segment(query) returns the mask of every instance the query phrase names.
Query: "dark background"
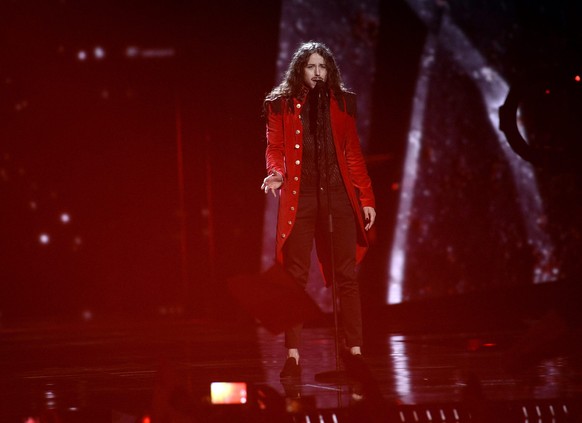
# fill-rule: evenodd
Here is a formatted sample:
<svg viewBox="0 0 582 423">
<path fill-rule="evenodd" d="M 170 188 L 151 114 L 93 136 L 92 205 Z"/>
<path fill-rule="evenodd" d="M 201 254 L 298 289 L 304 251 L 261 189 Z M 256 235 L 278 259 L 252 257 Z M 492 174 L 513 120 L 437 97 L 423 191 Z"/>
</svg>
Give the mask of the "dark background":
<svg viewBox="0 0 582 423">
<path fill-rule="evenodd" d="M 2 225 L 1 308 L 4 313 L 80 312 L 86 308 L 148 313 L 160 306 L 186 306 L 196 314 L 206 312 L 223 291 L 225 276 L 258 270 L 263 199 L 258 186 L 264 174 L 261 109 L 261 98 L 273 83 L 277 50 L 278 6 L 275 1 L 262 5 L 260 13 L 234 2 L 227 8 L 220 2 L 24 2 L 2 2 L 2 172 Z M 184 289 L 181 268 L 181 221 L 177 146 L 178 118 L 181 122 L 183 155 L 188 294 Z M 171 49 L 176 53 L 170 58 L 128 58 L 125 54 L 128 45 L 144 49 Z M 39 245 L 37 236 L 44 230 L 53 236 L 50 245 Z M 93 46 L 102 46 L 107 54 L 101 62 L 92 57 Z M 70 225 L 61 225 L 58 219 L 61 212 L 71 213 Z M 84 48 L 90 57 L 82 63 L 75 55 Z M 22 112 L 14 109 L 21 100 L 27 102 Z M 216 251 L 210 256 L 210 230 Z M 38 210 L 30 210 L 29 201 L 37 201 Z M 75 246 L 75 237 L 82 239 L 81 245 Z"/>
<path fill-rule="evenodd" d="M 262 98 L 277 81 L 276 63 L 279 52 L 281 2 L 253 2 L 33 1 L 3 1 L 0 5 L 0 253 L 0 311 L 4 318 L 49 315 L 81 316 L 83 312 L 144 314 L 187 313 L 192 315 L 231 316 L 237 312 L 226 292 L 227 279 L 238 274 L 258 272 L 261 257 L 264 197 L 259 187 L 264 174 L 264 126 L 261 115 Z M 417 207 L 413 217 L 406 299 L 421 299 L 532 284 L 532 273 L 536 260 L 525 236 L 511 178 L 500 153 L 482 101 L 470 76 L 465 74 L 444 50 L 438 52 L 428 99 L 425 131 L 428 147 L 422 152 L 421 187 L 436 199 Z M 372 235 L 373 244 L 361 272 L 366 302 L 379 308 L 385 305 L 388 257 L 391 248 L 410 119 L 421 54 L 430 30 L 406 1 L 380 1 L 377 31 L 370 136 L 366 151 L 378 201 L 379 221 Z M 510 83 L 543 66 L 572 67 L 582 39 L 577 26 L 580 8 L 539 1 L 453 1 L 441 4 L 440 14 L 448 13 L 496 72 Z M 536 169 L 546 213 L 544 227 L 557 251 L 556 280 L 580 278 L 580 174 L 576 169 Z M 170 58 L 126 57 L 127 46 L 175 52 Z M 101 61 L 92 56 L 95 46 L 102 46 L 107 54 Z M 42 232 L 51 234 L 51 243 L 42 246 L 37 238 Z M 183 205 L 179 181 L 179 162 L 183 163 Z M 58 220 L 62 212 L 71 214 L 71 222 L 65 225 Z M 83 62 L 76 57 L 81 49 L 89 55 Z M 346 37 L 356 33 L 348 25 Z M 428 230 L 421 223 L 432 222 Z"/>
</svg>

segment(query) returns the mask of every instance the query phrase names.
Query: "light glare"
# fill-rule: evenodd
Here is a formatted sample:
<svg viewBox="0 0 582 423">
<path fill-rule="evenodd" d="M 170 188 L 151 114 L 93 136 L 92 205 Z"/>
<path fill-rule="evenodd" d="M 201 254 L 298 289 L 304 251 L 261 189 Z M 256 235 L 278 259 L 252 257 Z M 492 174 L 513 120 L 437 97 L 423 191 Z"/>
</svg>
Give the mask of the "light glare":
<svg viewBox="0 0 582 423">
<path fill-rule="evenodd" d="M 94 53 L 94 57 L 99 60 L 103 59 L 105 56 L 105 51 L 102 47 L 98 46 L 96 48 L 95 46 L 93 53 Z"/>
<path fill-rule="evenodd" d="M 133 57 L 131 58 L 138 56 L 139 52 L 139 48 L 135 46 L 128 46 L 126 50 L 126 56 L 129 57 Z"/>
<path fill-rule="evenodd" d="M 213 382 L 211 385 L 211 399 L 213 404 L 245 404 L 247 401 L 247 385 L 243 382 L 236 382 L 232 383 L 226 382 Z"/>
</svg>

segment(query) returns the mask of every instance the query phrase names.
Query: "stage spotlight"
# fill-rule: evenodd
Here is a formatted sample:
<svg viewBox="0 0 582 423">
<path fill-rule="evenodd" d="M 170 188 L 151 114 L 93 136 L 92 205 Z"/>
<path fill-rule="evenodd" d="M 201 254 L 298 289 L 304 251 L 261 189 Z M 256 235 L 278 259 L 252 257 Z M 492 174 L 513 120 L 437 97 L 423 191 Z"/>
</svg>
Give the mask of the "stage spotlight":
<svg viewBox="0 0 582 423">
<path fill-rule="evenodd" d="M 69 214 L 67 213 L 62 213 L 60 216 L 60 218 L 61 222 L 65 224 L 69 223 L 71 219 Z"/>
<path fill-rule="evenodd" d="M 247 383 L 243 382 L 211 382 L 211 404 L 246 404 L 248 400 L 248 390 Z"/>
<path fill-rule="evenodd" d="M 130 58 L 134 58 L 138 56 L 139 54 L 139 48 L 135 46 L 128 46 L 126 49 L 126 56 Z"/>
<path fill-rule="evenodd" d="M 100 60 L 105 58 L 105 51 L 102 47 L 98 46 L 96 47 L 95 47 L 93 52 L 95 59 Z"/>
</svg>

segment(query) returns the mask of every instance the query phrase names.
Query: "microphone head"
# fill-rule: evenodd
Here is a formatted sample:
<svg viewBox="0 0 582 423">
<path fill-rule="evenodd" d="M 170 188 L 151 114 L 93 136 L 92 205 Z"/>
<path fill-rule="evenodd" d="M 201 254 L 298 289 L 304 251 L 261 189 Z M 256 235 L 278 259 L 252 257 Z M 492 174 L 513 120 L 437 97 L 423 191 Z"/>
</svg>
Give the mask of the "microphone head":
<svg viewBox="0 0 582 423">
<path fill-rule="evenodd" d="M 317 80 L 314 88 L 318 91 L 323 91 L 325 87 L 325 82 L 321 80 Z"/>
<path fill-rule="evenodd" d="M 314 89 L 314 93 L 319 97 L 323 96 L 328 97 L 327 85 L 324 81 L 320 80 L 317 80 Z"/>
</svg>

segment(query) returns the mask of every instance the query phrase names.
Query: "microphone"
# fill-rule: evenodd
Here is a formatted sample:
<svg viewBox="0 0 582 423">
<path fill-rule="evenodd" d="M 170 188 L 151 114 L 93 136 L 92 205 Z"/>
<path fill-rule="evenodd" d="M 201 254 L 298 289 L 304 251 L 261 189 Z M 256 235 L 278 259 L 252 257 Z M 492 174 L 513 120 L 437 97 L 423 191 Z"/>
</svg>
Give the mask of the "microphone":
<svg viewBox="0 0 582 423">
<path fill-rule="evenodd" d="M 325 85 L 324 81 L 321 80 L 317 80 L 316 82 L 315 89 L 318 94 L 318 97 L 321 97 L 321 93 L 325 91 Z"/>
<path fill-rule="evenodd" d="M 317 80 L 314 87 L 310 91 L 308 95 L 309 105 L 309 118 L 310 130 L 312 134 L 316 135 L 318 132 L 318 117 L 320 111 L 325 109 L 325 103 L 324 98 L 321 94 L 325 92 L 325 83 L 321 80 Z"/>
<path fill-rule="evenodd" d="M 328 96 L 327 86 L 325 82 L 321 80 L 317 80 L 314 88 L 316 95 L 317 93 L 318 104 L 319 102 L 322 107 L 325 107 L 325 103 L 320 103 L 320 102 L 322 98 L 322 94 L 324 95 L 324 99 L 327 100 Z"/>
</svg>

